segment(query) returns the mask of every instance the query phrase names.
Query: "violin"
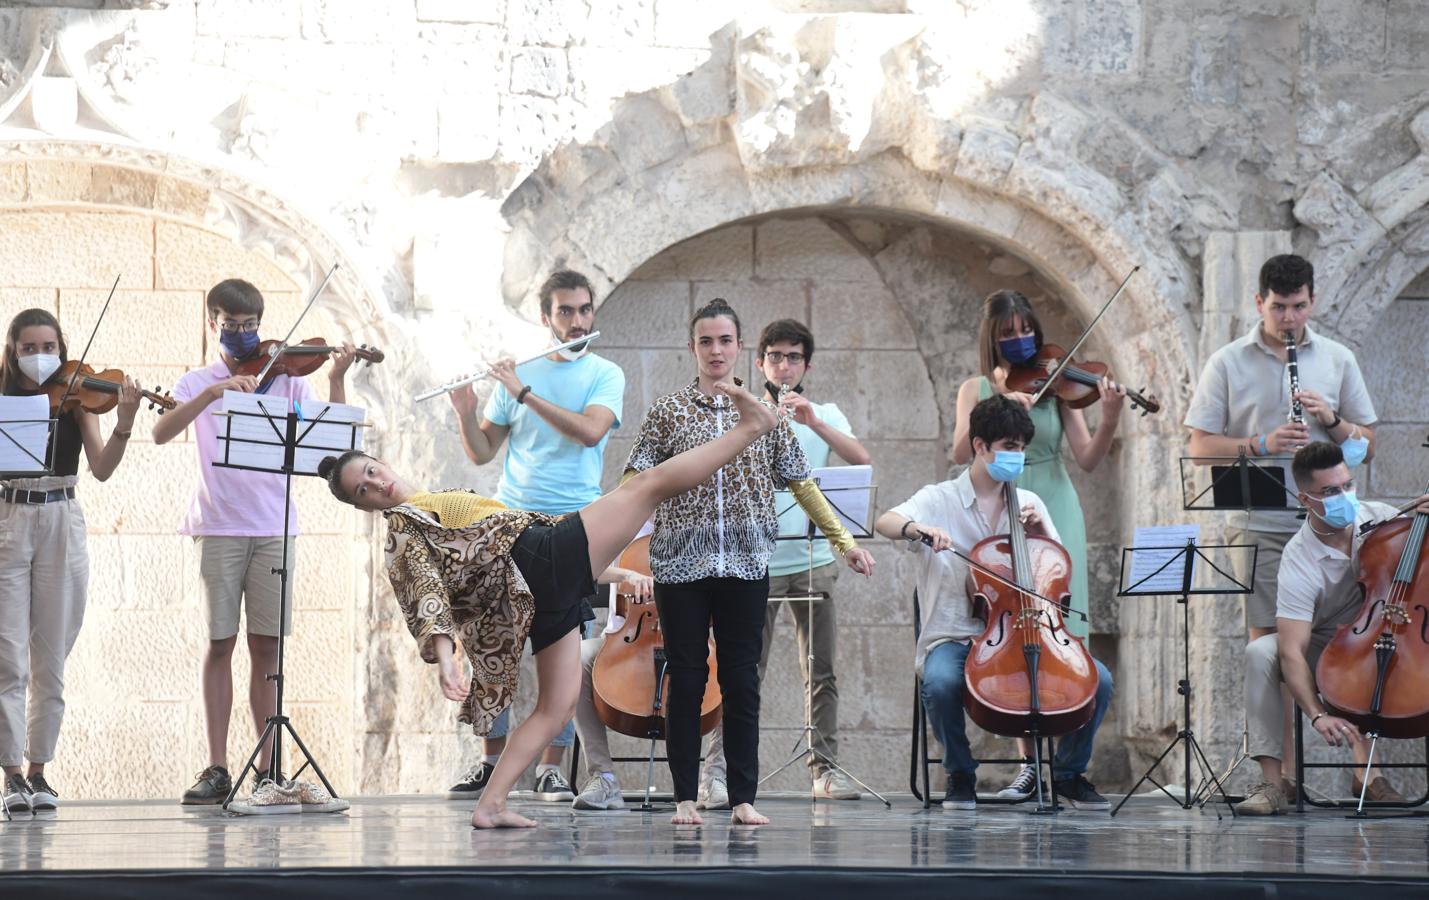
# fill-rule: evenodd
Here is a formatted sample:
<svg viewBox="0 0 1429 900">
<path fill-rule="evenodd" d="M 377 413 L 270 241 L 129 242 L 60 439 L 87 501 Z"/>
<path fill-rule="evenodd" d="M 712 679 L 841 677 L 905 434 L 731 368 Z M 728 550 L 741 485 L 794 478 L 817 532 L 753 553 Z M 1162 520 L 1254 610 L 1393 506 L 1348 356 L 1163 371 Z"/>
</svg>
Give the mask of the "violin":
<svg viewBox="0 0 1429 900">
<path fill-rule="evenodd" d="M 1092 405 L 1100 398 L 1098 385 L 1103 377 L 1110 377 L 1110 369 L 1105 363 L 1090 361 L 1078 363 L 1069 361 L 1057 374 L 1049 389 L 1064 403 L 1071 408 L 1082 409 Z M 1024 363 L 1012 366 L 1006 378 L 1006 387 L 1010 391 L 1035 395 L 1047 389 L 1048 379 L 1069 354 L 1056 344 L 1043 344 L 1034 357 Z M 1127 388 L 1125 393 L 1134 408 L 1140 408 L 1143 415 L 1160 412 L 1161 406 L 1155 398 Z M 1113 381 L 1112 387 L 1122 387 Z"/>
<path fill-rule="evenodd" d="M 104 414 L 117 406 L 125 377 L 124 372 L 118 369 L 108 369 L 98 373 L 90 366 L 77 360 L 70 360 L 63 363 L 44 388 L 49 398 L 52 413 L 67 413 L 79 408 L 91 414 Z M 141 396 L 150 402 L 150 410 L 155 410 L 161 415 L 177 406 L 177 402 L 166 392 L 159 394 L 157 385 L 155 391 L 140 389 Z"/>
<path fill-rule="evenodd" d="M 1099 675 L 1082 639 L 1067 632 L 1061 612 L 1070 606 L 1071 559 L 1063 545 L 1047 537 L 1025 534 L 1014 482 L 1002 485 L 1010 532 L 981 540 L 969 553 L 974 602 L 984 607 L 986 627 L 973 643 L 965 667 L 964 705 L 969 717 L 987 732 L 1004 736 L 1057 736 L 1074 732 L 1092 721 Z"/>
<path fill-rule="evenodd" d="M 294 378 L 306 376 L 318 370 L 333 352 L 341 352 L 341 346 L 329 346 L 324 338 L 306 339 L 300 343 L 289 345 L 278 354 L 283 342 L 276 340 L 261 341 L 247 358 L 239 362 L 232 374 L 258 377 L 271 358 L 278 357 L 263 380 L 265 384 L 280 375 L 287 375 Z M 356 349 L 356 356 L 369 364 L 382 362 L 386 357 L 381 350 L 364 345 Z"/>
<path fill-rule="evenodd" d="M 592 687 L 594 707 L 607 727 L 619 733 L 639 738 L 663 739 L 665 735 L 665 700 L 668 696 L 668 678 L 662 630 L 654 601 L 618 592 L 612 615 L 624 615 L 624 623 L 620 630 L 607 636 L 593 664 Z M 708 734 L 720 720 L 722 701 L 717 682 L 714 642 L 709 640 L 709 676 L 700 709 L 700 734 Z M 649 575 L 649 535 L 633 541 L 622 554 L 617 565 Z"/>
<path fill-rule="evenodd" d="M 1357 581 L 1363 593 L 1363 602 L 1355 620 L 1339 627 L 1316 665 L 1316 686 L 1327 708 L 1366 732 L 1400 740 L 1429 736 L 1429 556 L 1425 552 L 1426 534 L 1429 530 L 1429 514 L 1421 512 L 1410 518 L 1396 518 L 1377 525 L 1363 538 L 1358 555 Z"/>
</svg>

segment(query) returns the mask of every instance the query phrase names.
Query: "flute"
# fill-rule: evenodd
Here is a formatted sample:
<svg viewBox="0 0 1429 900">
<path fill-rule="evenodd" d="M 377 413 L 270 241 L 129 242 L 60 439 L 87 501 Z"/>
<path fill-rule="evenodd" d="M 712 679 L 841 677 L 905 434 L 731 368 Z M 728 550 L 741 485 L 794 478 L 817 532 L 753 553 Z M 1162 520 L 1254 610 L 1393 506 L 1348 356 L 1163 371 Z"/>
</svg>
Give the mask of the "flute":
<svg viewBox="0 0 1429 900">
<path fill-rule="evenodd" d="M 421 402 L 446 393 L 490 376 L 490 371 L 446 383 L 414 397 L 416 402 Z M 598 337 L 600 332 L 596 331 L 575 340 L 569 341 L 544 350 L 537 354 L 526 359 L 519 361 L 515 365 L 520 366 L 540 359 L 554 352 L 584 344 Z"/>
<path fill-rule="evenodd" d="M 1300 390 L 1298 371 L 1297 349 L 1293 332 L 1285 331 L 1284 336 L 1287 358 L 1287 366 L 1289 379 L 1290 407 L 1287 419 L 1290 423 L 1304 425 L 1305 421 L 1302 405 L 1297 396 Z"/>
</svg>

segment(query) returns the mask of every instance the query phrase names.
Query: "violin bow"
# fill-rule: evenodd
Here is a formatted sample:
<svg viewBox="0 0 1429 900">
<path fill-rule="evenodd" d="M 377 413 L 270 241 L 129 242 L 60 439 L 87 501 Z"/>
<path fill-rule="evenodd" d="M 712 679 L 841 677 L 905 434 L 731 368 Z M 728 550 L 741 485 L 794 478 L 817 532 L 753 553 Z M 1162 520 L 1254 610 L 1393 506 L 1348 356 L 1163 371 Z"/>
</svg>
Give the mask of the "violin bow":
<svg viewBox="0 0 1429 900">
<path fill-rule="evenodd" d="M 1054 605 L 1063 611 L 1076 615 L 1083 621 L 1090 620 L 1087 614 L 1046 597 L 1035 591 L 1014 582 L 978 563 L 954 548 L 948 547 L 947 551 L 967 563 L 969 567 L 997 581 L 1003 585 L 1039 600 Z M 920 535 L 921 542 L 928 546 L 932 547 L 932 539 L 925 535 Z"/>
<path fill-rule="evenodd" d="M 335 262 L 312 293 L 309 300 L 295 320 L 288 333 L 286 334 L 259 373 L 257 377 L 258 384 L 261 386 L 265 377 L 276 362 L 278 358 L 290 345 L 289 341 L 301 322 L 310 310 L 339 266 Z"/>
<path fill-rule="evenodd" d="M 1142 267 L 1138 264 L 1134 266 L 1125 277 L 1111 297 L 1106 301 L 1097 314 L 1085 328 L 1076 341 L 1046 379 L 1043 385 L 1032 398 L 1032 405 L 1035 405 L 1052 386 L 1058 376 L 1065 367 L 1071 364 L 1074 355 L 1090 334 L 1092 330 L 1123 291 L 1132 277 Z"/>
<path fill-rule="evenodd" d="M 80 373 L 101 324 L 114 295 L 122 274 L 117 275 L 99 315 L 96 320 L 74 371 L 56 408 L 62 410 L 64 403 L 72 393 L 77 381 L 81 378 Z M 53 456 L 55 441 L 51 441 L 51 458 L 48 462 L 50 468 L 53 468 Z"/>
</svg>

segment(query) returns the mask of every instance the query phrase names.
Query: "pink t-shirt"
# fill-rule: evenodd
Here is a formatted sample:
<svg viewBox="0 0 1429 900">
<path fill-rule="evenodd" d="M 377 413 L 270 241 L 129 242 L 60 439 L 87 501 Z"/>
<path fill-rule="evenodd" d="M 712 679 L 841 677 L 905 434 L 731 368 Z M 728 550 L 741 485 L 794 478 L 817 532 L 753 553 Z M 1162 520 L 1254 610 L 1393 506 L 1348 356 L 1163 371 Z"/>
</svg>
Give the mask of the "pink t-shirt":
<svg viewBox="0 0 1429 900">
<path fill-rule="evenodd" d="M 193 423 L 199 468 L 199 482 L 179 531 L 185 535 L 268 537 L 282 535 L 285 492 L 284 475 L 213 466 L 213 462 L 221 457 L 219 434 L 224 428 L 223 419 L 211 415 L 222 407 L 220 399 L 201 412 Z M 207 368 L 190 371 L 180 378 L 173 390 L 173 396 L 180 403 L 188 402 L 212 385 L 231 377 L 227 365 L 220 359 Z M 274 378 L 265 395 L 288 398 L 300 404 L 317 398 L 306 379 L 281 375 Z M 298 534 L 295 512 L 290 509 L 288 525 L 291 534 Z"/>
</svg>

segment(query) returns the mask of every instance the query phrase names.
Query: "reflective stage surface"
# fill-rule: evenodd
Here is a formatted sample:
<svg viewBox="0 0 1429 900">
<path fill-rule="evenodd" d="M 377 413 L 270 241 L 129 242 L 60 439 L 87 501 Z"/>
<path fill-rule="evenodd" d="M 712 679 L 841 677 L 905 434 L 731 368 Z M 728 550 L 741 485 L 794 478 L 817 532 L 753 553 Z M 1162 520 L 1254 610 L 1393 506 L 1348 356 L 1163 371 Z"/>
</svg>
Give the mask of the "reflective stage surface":
<svg viewBox="0 0 1429 900">
<path fill-rule="evenodd" d="M 1307 883 L 1343 878 L 1416 882 L 1429 878 L 1429 819 L 1353 820 L 1331 810 L 1265 819 L 1233 818 L 1224 810 L 1187 811 L 1154 796 L 1134 798 L 1118 815 L 1067 810 L 1055 816 L 1031 816 L 1029 807 L 987 807 L 970 814 L 923 809 L 909 797 L 898 797 L 890 811 L 873 801 L 830 803 L 774 794 L 758 804 L 774 823 L 761 828 L 730 827 L 726 814 L 709 813 L 704 827 L 670 826 L 667 812 L 576 813 L 567 806 L 515 799 L 513 807 L 541 822 L 531 831 L 475 832 L 467 825 L 467 804 L 417 796 L 356 799 L 349 813 L 238 817 L 214 808 L 185 808 L 172 801 L 105 803 L 68 802 L 60 812 L 0 824 L 0 891 L 11 897 L 12 878 L 41 874 L 53 892 L 59 874 L 84 870 L 133 875 L 183 872 L 191 891 L 196 880 L 245 870 L 250 879 L 274 868 L 319 877 L 317 870 L 417 870 L 470 880 L 493 870 L 527 874 L 576 869 L 587 881 L 585 896 L 596 896 L 594 870 L 663 873 L 689 882 L 707 872 L 801 870 L 810 884 L 835 872 L 854 878 L 858 871 L 933 875 L 957 869 L 959 877 L 1134 876 L 1144 897 L 1149 878 L 1213 877 Z M 756 882 L 772 890 L 778 879 Z"/>
</svg>

